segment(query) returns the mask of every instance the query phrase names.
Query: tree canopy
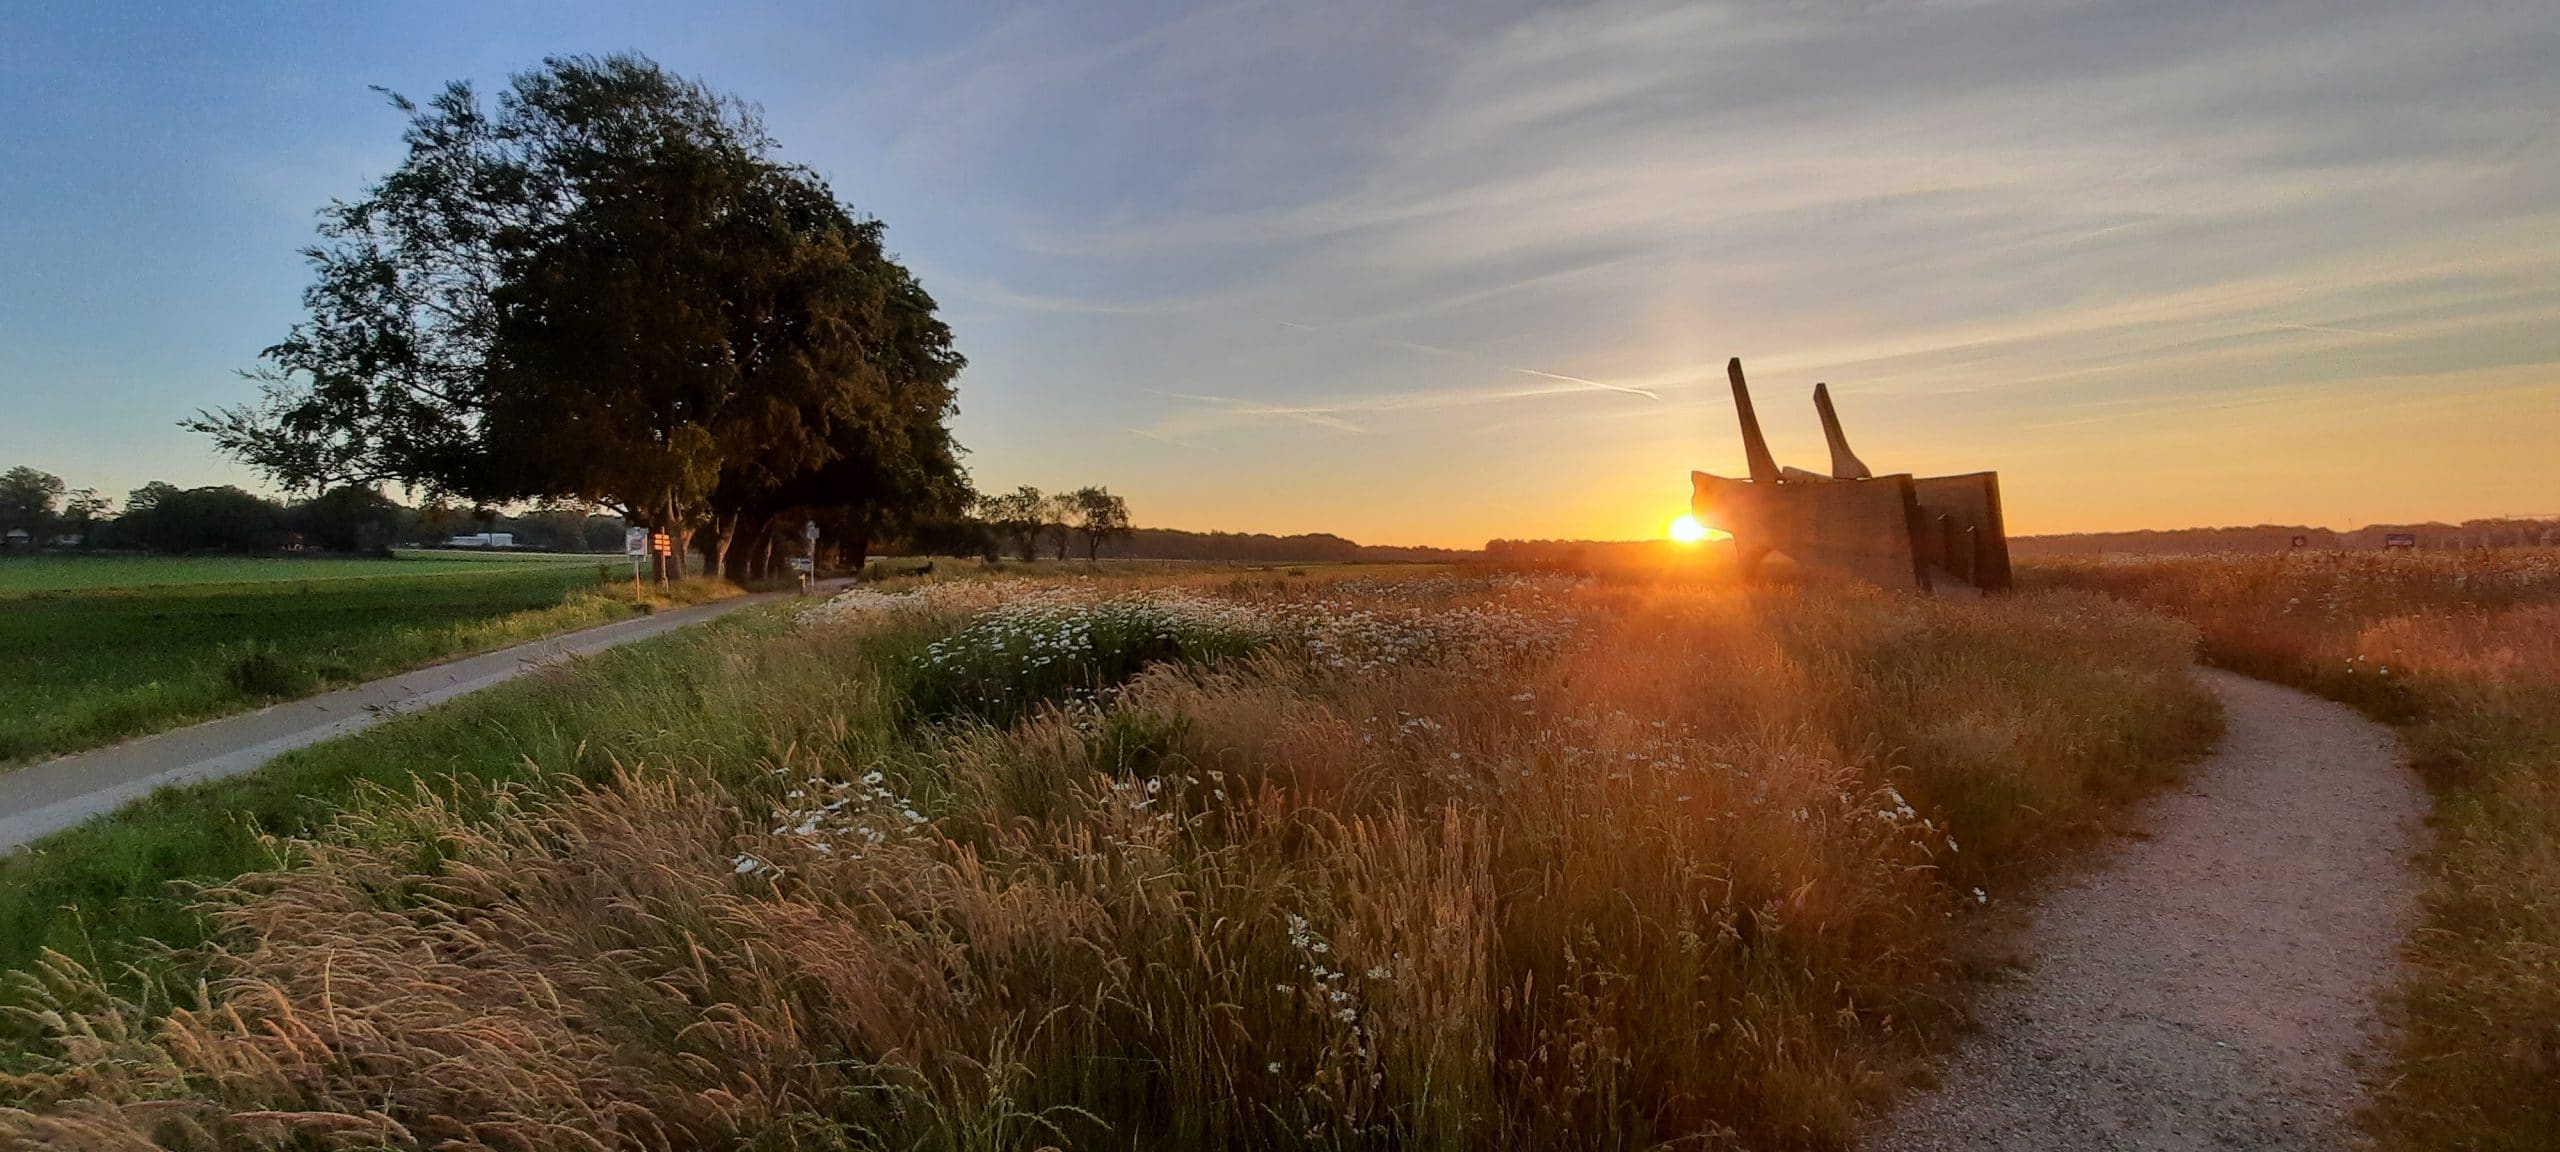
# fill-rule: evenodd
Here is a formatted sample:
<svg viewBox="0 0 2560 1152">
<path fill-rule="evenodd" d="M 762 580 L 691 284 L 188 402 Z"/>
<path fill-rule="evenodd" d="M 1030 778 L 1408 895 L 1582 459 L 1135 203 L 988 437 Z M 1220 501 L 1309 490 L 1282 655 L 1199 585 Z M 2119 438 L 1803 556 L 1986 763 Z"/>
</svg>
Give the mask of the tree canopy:
<svg viewBox="0 0 2560 1152">
<path fill-rule="evenodd" d="M 586 501 L 683 538 L 706 529 L 704 555 L 719 566 L 734 542 L 763 540 L 784 517 L 826 515 L 857 536 L 876 523 L 951 513 L 968 500 L 968 484 L 947 426 L 963 361 L 928 292 L 885 248 L 881 222 L 858 216 L 811 170 L 781 162 L 754 109 L 635 55 L 549 59 L 485 103 L 469 84 L 454 83 L 423 105 L 391 97 L 409 119 L 404 162 L 357 197 L 324 210 L 304 319 L 262 357 L 262 399 L 189 422 L 290 491 L 392 483 L 476 502 Z"/>
<path fill-rule="evenodd" d="M 59 477 L 27 466 L 15 466 L 0 475 L 0 530 L 23 530 L 32 535 L 42 535 L 52 527 L 56 516 L 56 505 L 65 493 L 64 483 Z"/>
</svg>

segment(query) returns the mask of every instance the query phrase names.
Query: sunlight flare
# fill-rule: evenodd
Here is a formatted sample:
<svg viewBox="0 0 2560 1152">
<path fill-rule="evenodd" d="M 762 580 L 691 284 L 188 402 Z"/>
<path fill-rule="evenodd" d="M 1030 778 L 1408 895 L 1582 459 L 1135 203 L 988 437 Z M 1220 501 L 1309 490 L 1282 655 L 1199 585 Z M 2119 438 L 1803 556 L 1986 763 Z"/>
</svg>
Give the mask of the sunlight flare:
<svg viewBox="0 0 2560 1152">
<path fill-rule="evenodd" d="M 1692 544 L 1730 538 L 1730 534 L 1722 530 L 1706 526 L 1693 515 L 1683 514 L 1670 523 L 1668 534 L 1671 540 L 1685 544 Z"/>
</svg>

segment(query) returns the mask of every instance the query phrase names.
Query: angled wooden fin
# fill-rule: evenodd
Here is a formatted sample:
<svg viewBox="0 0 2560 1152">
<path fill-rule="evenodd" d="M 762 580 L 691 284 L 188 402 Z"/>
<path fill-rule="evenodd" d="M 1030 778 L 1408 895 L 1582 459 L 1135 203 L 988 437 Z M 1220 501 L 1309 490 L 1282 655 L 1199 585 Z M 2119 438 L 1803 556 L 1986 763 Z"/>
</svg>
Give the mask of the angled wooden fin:
<svg viewBox="0 0 2560 1152">
<path fill-rule="evenodd" d="M 1831 456 L 1831 475 L 1838 479 L 1863 479 L 1872 477 L 1872 472 L 1853 452 L 1849 446 L 1825 384 L 1817 383 L 1814 392 L 1814 400 Z"/>
<path fill-rule="evenodd" d="M 1777 483 L 1781 480 L 1780 472 L 1762 434 L 1748 390 L 1739 357 L 1728 360 L 1728 374 L 1739 419 L 1751 480 L 1756 483 Z"/>
</svg>

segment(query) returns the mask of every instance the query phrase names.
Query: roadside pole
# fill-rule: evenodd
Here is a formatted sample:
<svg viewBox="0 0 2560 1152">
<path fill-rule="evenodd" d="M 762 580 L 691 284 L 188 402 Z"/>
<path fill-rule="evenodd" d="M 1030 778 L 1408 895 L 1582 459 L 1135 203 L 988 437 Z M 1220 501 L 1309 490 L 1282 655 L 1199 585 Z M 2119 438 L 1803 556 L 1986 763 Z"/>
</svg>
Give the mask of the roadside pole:
<svg viewBox="0 0 2560 1152">
<path fill-rule="evenodd" d="M 792 566 L 799 573 L 801 594 L 807 595 L 814 574 L 815 548 L 821 532 L 813 519 L 804 523 L 802 534 L 805 546 L 805 555 L 792 559 Z"/>
</svg>

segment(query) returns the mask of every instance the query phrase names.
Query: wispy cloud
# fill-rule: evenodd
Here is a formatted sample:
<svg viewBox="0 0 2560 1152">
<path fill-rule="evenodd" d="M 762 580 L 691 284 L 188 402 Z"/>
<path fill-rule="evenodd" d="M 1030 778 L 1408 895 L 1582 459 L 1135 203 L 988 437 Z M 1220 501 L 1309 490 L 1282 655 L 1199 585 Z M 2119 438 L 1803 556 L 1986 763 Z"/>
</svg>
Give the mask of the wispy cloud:
<svg viewBox="0 0 2560 1152">
<path fill-rule="evenodd" d="M 2429 378 L 2560 361 L 2560 133 L 2546 112 L 2560 103 L 2560 10 L 2525 0 L 2464 4 L 2458 19 L 2422 6 L 2289 0 L 2245 6 L 2102 0 L 1779 4 L 1606 1 L 1522 12 L 1472 5 L 1435 14 L 1239 3 L 1088 35 L 1058 12 L 1031 14 L 952 56 L 952 109 L 916 132 L 953 158 L 1022 146 L 1052 167 L 1005 202 L 1009 305 L 1044 315 L 1095 314 L 1093 371 L 1132 381 L 1150 433 L 1187 441 L 1216 435 L 1234 484 L 1262 483 L 1299 465 L 1286 429 L 1362 434 L 1398 459 L 1374 474 L 1479 469 L 1487 437 L 1519 438 L 1504 466 L 1567 472 L 1616 458 L 1634 429 L 1666 441 L 1695 426 L 1702 452 L 1723 452 L 1717 367 L 1732 354 L 1790 390 L 1823 378 L 1873 418 L 1860 446 L 1915 451 L 1933 404 L 1964 412 L 1959 434 L 2076 426 L 2101 439 L 2110 413 L 2310 403 L 2319 382 Z"/>
</svg>

